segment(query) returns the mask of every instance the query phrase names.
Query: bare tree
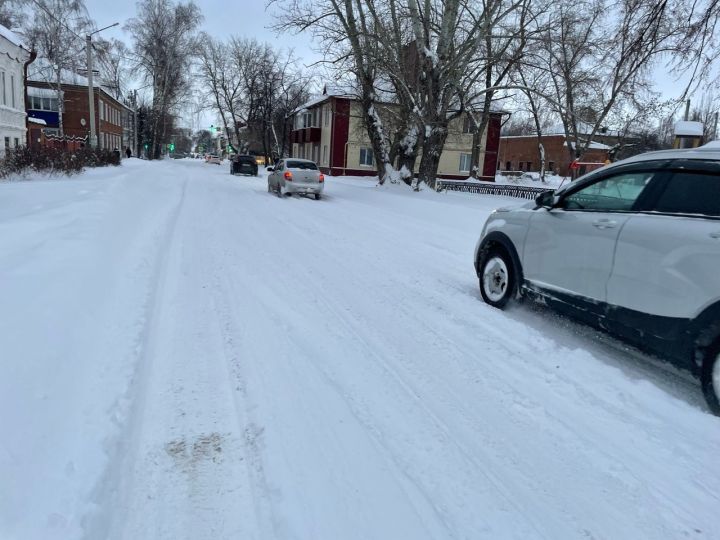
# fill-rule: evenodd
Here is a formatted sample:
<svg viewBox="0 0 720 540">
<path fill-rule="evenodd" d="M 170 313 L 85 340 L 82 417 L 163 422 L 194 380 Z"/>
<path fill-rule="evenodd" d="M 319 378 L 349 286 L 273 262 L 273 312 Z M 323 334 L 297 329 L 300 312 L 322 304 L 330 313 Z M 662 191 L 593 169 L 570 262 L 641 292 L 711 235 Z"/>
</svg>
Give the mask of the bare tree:
<svg viewBox="0 0 720 540">
<path fill-rule="evenodd" d="M 23 20 L 29 15 L 26 8 L 28 2 L 24 0 L 0 0 L 0 24 L 9 29 L 21 28 Z"/>
<path fill-rule="evenodd" d="M 363 120 L 374 154 L 380 184 L 394 177 L 394 168 L 390 160 L 390 146 L 383 121 L 376 107 L 378 101 L 375 87 L 378 75 L 378 67 L 373 60 L 380 56 L 377 50 L 380 45 L 378 40 L 372 12 L 375 7 L 375 0 L 321 0 L 310 3 L 299 0 L 271 0 L 270 4 L 277 7 L 277 22 L 273 27 L 279 32 L 291 27 L 299 32 L 309 29 L 320 42 L 325 55 L 325 61 L 339 67 L 345 68 L 353 73 L 357 81 L 358 95 L 363 114 Z"/>
<path fill-rule="evenodd" d="M 545 35 L 544 49 L 545 68 L 552 78 L 553 104 L 562 121 L 571 158 L 576 159 L 583 155 L 597 133 L 602 129 L 611 113 L 625 100 L 631 100 L 632 96 L 649 88 L 648 69 L 661 55 L 674 53 L 684 29 L 675 19 L 677 15 L 666 0 L 624 0 L 619 4 L 611 5 L 603 0 L 588 0 L 583 2 L 563 3 L 553 9 L 550 28 Z"/>
<path fill-rule="evenodd" d="M 58 110 L 58 124 L 60 136 L 64 135 L 63 117 L 64 105 L 62 86 L 64 73 L 75 73 L 85 66 L 85 53 L 84 42 L 81 36 L 87 33 L 93 24 L 89 17 L 83 0 L 37 0 L 31 17 L 25 21 L 24 33 L 30 47 L 38 52 L 39 59 L 36 65 L 39 76 L 57 92 Z"/>
<path fill-rule="evenodd" d="M 141 0 L 138 4 L 138 14 L 125 25 L 133 37 L 133 53 L 144 80 L 151 89 L 151 116 L 148 120 L 150 127 L 149 131 L 152 148 L 150 158 L 160 158 L 161 146 L 168 134 L 168 130 L 172 124 L 172 114 L 188 96 L 191 86 L 191 71 L 190 66 L 192 54 L 196 47 L 196 30 L 202 18 L 199 8 L 191 1 L 175 4 L 170 0 Z"/>
<path fill-rule="evenodd" d="M 129 56 L 129 51 L 125 43 L 114 38 L 110 40 L 99 39 L 94 44 L 94 48 L 97 58 L 100 79 L 103 81 L 104 85 L 116 99 L 120 100 L 125 94 L 127 79 L 129 75 L 129 63 L 127 59 Z"/>
</svg>

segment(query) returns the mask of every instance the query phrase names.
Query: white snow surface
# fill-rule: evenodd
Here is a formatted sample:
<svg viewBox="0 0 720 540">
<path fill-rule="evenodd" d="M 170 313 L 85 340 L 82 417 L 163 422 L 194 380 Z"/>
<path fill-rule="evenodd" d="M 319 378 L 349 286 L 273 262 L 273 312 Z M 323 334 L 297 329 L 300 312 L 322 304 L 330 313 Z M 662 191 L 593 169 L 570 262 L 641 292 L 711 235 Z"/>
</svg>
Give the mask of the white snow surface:
<svg viewBox="0 0 720 540">
<path fill-rule="evenodd" d="M 403 185 L 376 186 L 372 180 L 328 177 L 324 200 L 268 195 L 264 178 L 231 177 L 226 168 L 191 159 L 150 163 L 130 158 L 119 168 L 96 169 L 74 178 L 0 183 L 0 536 L 3 540 L 432 539 L 633 539 L 720 538 L 720 420 L 706 412 L 697 385 L 594 332 L 527 304 L 499 312 L 481 302 L 472 264 L 473 249 L 484 220 L 492 208 L 524 201 L 457 193 L 412 192 Z"/>
</svg>

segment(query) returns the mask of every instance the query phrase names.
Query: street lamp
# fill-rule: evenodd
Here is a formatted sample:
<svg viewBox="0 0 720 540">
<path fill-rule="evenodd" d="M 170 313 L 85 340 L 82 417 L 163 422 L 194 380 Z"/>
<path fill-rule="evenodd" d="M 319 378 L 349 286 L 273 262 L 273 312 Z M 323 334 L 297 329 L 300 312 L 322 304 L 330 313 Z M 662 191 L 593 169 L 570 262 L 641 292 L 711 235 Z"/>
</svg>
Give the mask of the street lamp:
<svg viewBox="0 0 720 540">
<path fill-rule="evenodd" d="M 88 85 L 90 135 L 90 147 L 95 148 L 97 145 L 97 136 L 95 122 L 95 115 L 94 92 L 93 82 L 92 59 L 91 48 L 92 50 L 91 36 L 102 31 L 119 25 L 119 23 L 117 22 L 113 24 L 95 31 L 86 36 L 87 71 Z"/>
</svg>

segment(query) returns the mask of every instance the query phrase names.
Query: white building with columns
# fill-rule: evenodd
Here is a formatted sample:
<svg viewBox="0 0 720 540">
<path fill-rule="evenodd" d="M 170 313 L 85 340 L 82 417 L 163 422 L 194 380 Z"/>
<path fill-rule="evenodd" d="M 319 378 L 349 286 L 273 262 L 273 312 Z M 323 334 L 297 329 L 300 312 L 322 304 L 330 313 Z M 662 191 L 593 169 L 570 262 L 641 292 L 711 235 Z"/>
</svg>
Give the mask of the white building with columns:
<svg viewBox="0 0 720 540">
<path fill-rule="evenodd" d="M 0 156 L 4 155 L 7 149 L 25 145 L 26 141 L 26 115 L 24 93 L 24 65 L 30 58 L 30 53 L 22 44 L 21 39 L 4 26 L 0 25 Z"/>
</svg>

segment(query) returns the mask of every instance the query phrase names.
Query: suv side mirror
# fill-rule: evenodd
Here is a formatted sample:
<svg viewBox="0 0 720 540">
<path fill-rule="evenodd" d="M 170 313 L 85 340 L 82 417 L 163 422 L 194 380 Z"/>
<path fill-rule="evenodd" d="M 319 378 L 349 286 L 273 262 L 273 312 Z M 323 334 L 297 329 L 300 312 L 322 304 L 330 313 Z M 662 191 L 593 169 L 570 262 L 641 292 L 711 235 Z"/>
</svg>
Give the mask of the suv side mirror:
<svg viewBox="0 0 720 540">
<path fill-rule="evenodd" d="M 547 208 L 549 209 L 554 207 L 558 204 L 559 200 L 554 191 L 545 191 L 536 197 L 535 201 L 538 208 Z"/>
<path fill-rule="evenodd" d="M 269 172 L 273 172 L 274 170 L 274 168 L 272 167 L 268 167 L 265 169 Z"/>
</svg>

